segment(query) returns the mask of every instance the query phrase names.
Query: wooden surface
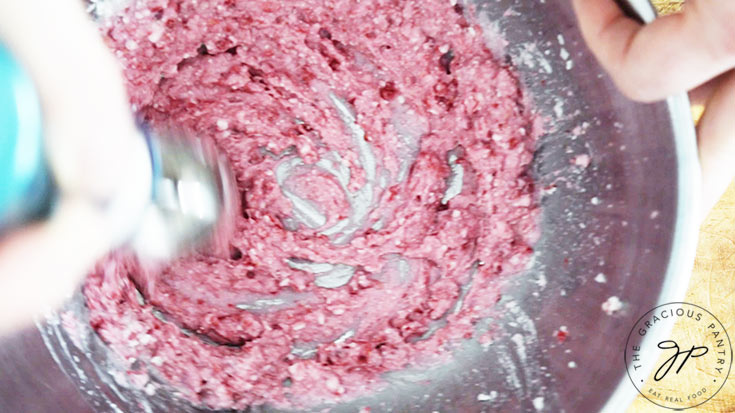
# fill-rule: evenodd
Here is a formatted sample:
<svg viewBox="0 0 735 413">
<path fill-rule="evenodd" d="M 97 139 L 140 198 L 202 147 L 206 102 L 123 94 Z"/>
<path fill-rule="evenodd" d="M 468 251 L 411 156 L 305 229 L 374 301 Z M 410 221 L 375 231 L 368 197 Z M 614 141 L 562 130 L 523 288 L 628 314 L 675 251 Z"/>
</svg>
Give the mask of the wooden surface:
<svg viewBox="0 0 735 413">
<path fill-rule="evenodd" d="M 698 248 L 691 280 L 685 301 L 700 305 L 716 315 L 730 333 L 735 333 L 735 263 L 735 184 L 733 184 L 711 212 L 700 229 Z M 709 401 L 698 407 L 684 410 L 689 413 L 735 412 L 735 372 L 732 372 L 720 392 Z M 659 413 L 672 411 L 654 405 L 640 395 L 629 408 L 627 413 Z M 652 0 L 662 14 L 676 12 L 683 6 L 684 0 Z M 677 325 L 672 336 L 685 336 L 689 333 Z M 692 108 L 695 119 L 701 116 L 703 107 Z M 687 376 L 676 377 L 682 388 L 686 387 Z"/>
<path fill-rule="evenodd" d="M 717 316 L 731 336 L 735 337 L 735 289 L 735 183 L 728 190 L 709 215 L 701 227 L 697 252 L 691 280 L 685 301 L 702 306 Z M 735 371 L 733 371 L 719 393 L 709 401 L 698 407 L 684 410 L 689 413 L 735 412 Z M 659 413 L 672 411 L 654 405 L 639 395 L 627 413 Z M 672 388 L 691 388 L 685 384 L 687 380 L 687 376 L 677 376 Z M 677 325 L 672 336 L 685 336 L 689 333 Z"/>
<path fill-rule="evenodd" d="M 674 12 L 680 10 L 685 0 L 652 0 L 652 2 L 661 14 L 664 14 Z"/>
</svg>

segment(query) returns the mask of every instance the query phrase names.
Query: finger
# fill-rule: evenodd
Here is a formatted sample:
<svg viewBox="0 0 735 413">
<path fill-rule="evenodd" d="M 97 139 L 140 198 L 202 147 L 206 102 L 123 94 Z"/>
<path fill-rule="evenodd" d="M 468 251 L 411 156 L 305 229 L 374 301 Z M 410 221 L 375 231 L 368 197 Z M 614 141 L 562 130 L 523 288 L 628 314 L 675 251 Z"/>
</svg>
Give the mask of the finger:
<svg viewBox="0 0 735 413">
<path fill-rule="evenodd" d="M 58 306 L 73 290 L 91 267 L 96 259 L 109 248 L 105 233 L 98 228 L 104 219 L 84 200 L 66 200 L 59 205 L 57 211 L 49 222 L 29 227 L 0 242 L 0 335 L 18 328 L 30 322 L 35 315 Z"/>
<path fill-rule="evenodd" d="M 108 209 L 109 220 L 103 229 L 122 242 L 134 227 L 150 195 L 151 170 L 148 149 L 134 121 L 119 65 L 103 42 L 100 34 L 78 0 L 28 0 L 22 1 L 0 1 L 0 35 L 31 74 L 43 104 L 45 148 L 56 182 L 59 186 L 63 197 L 80 197 Z"/>
<path fill-rule="evenodd" d="M 735 176 L 735 71 L 730 71 L 709 100 L 706 110 L 698 126 L 698 140 L 700 162 L 702 166 L 704 206 L 706 213 L 718 201 Z"/>
<path fill-rule="evenodd" d="M 634 99 L 642 101 L 653 101 L 662 99 L 672 94 L 692 89 L 735 66 L 735 9 L 735 1 L 700 1 L 687 3 L 683 12 L 662 17 L 647 25 L 641 25 L 625 16 L 613 0 L 573 0 L 574 5 L 584 37 L 593 52 L 624 94 Z"/>
<path fill-rule="evenodd" d="M 705 83 L 690 91 L 689 94 L 690 101 L 692 105 L 707 105 L 714 94 L 720 87 L 725 79 L 731 74 L 727 72 Z"/>
<path fill-rule="evenodd" d="M 0 1 L 0 35 L 31 74 L 40 96 L 44 112 L 44 132 L 49 160 L 53 167 L 55 178 L 64 191 L 94 197 L 104 201 L 114 194 L 121 180 L 129 178 L 127 160 L 137 161 L 145 154 L 131 144 L 132 138 L 138 134 L 122 79 L 120 67 L 104 44 L 98 31 L 78 0 Z"/>
<path fill-rule="evenodd" d="M 715 92 L 719 89 L 723 82 L 729 74 L 729 72 L 727 72 L 692 90 L 688 93 L 691 105 L 692 116 L 696 124 L 700 121 L 708 104 Z"/>
<path fill-rule="evenodd" d="M 692 116 L 696 125 L 698 125 L 704 114 L 704 111 L 712 97 L 722 84 L 729 74 L 729 72 L 720 75 L 695 89 L 689 91 L 689 101 L 691 102 Z"/>
</svg>

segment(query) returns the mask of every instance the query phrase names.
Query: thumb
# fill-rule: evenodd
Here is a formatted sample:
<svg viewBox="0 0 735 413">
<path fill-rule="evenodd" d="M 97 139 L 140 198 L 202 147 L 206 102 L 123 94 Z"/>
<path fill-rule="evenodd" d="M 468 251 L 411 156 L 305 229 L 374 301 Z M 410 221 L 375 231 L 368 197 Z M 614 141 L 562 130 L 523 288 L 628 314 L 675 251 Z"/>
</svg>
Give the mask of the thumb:
<svg viewBox="0 0 735 413">
<path fill-rule="evenodd" d="M 97 258 L 106 252 L 105 232 L 99 229 L 103 224 L 103 217 L 88 202 L 66 198 L 59 204 L 55 213 L 50 221 L 27 227 L 0 241 L 0 336 L 24 325 L 40 312 L 58 306 L 72 291 Z"/>
</svg>

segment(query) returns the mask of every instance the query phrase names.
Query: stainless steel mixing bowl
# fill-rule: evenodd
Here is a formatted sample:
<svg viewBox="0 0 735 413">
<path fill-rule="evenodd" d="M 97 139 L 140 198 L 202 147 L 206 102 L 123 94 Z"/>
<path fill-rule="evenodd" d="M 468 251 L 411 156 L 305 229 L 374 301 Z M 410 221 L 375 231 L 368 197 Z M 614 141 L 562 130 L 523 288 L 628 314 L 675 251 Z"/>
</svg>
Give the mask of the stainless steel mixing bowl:
<svg viewBox="0 0 735 413">
<path fill-rule="evenodd" d="M 699 178 L 694 132 L 685 96 L 650 105 L 633 103 L 620 95 L 584 46 L 568 0 L 482 0 L 478 3 L 489 33 L 500 33 L 508 45 L 492 44 L 501 55 L 515 63 L 537 109 L 548 118 L 548 133 L 539 141 L 532 172 L 543 195 L 542 235 L 531 268 L 523 275 L 513 278 L 498 306 L 502 310 L 495 341 L 488 346 L 467 343 L 452 364 L 430 371 L 408 371 L 392 375 L 389 390 L 335 407 L 332 412 L 355 412 L 359 406 L 370 406 L 373 412 L 565 411 L 569 412 L 622 411 L 637 393 L 627 378 L 622 357 L 626 336 L 638 317 L 659 303 L 682 299 L 687 286 L 697 233 L 695 214 Z M 106 372 L 108 360 L 102 344 L 89 332 L 85 349 L 78 348 L 53 316 L 17 336 L 3 339 L 0 345 L 0 412 L 38 412 L 137 411 L 176 412 L 199 411 L 185 402 L 160 392 L 152 397 L 116 383 Z M 617 296 L 623 307 L 609 314 L 602 310 L 602 303 L 614 304 Z M 81 298 L 76 296 L 69 307 L 83 310 Z M 653 351 L 649 341 L 643 351 Z M 569 336 L 563 339 L 564 326 Z"/>
</svg>

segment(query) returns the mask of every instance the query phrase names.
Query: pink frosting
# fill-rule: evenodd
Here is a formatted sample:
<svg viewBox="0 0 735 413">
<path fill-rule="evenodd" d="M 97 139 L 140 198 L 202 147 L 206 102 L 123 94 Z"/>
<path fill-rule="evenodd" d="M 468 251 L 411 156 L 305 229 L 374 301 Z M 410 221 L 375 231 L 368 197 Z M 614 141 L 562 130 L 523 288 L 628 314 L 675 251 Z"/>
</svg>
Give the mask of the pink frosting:
<svg viewBox="0 0 735 413">
<path fill-rule="evenodd" d="M 174 261 L 159 274 L 145 276 L 134 260 L 117 253 L 101 262 L 88 278 L 84 290 L 94 330 L 131 366 L 131 373 L 152 372 L 194 403 L 222 409 L 263 403 L 290 406 L 350 398 L 381 388 L 383 372 L 448 360 L 451 344 L 474 336 L 474 323 L 488 315 L 499 296 L 497 278 L 522 271 L 531 256 L 538 216 L 533 184 L 526 173 L 536 140 L 535 115 L 522 103 L 527 100 L 512 69 L 498 60 L 485 46 L 480 27 L 468 16 L 473 12 L 444 0 L 369 1 L 139 0 L 102 29 L 123 66 L 133 104 L 155 128 L 183 127 L 206 139 L 213 139 L 231 160 L 242 196 L 242 212 L 227 256 L 199 254 Z M 147 300 L 137 299 L 136 284 Z"/>
</svg>

